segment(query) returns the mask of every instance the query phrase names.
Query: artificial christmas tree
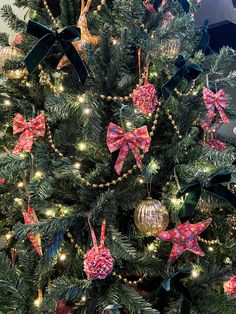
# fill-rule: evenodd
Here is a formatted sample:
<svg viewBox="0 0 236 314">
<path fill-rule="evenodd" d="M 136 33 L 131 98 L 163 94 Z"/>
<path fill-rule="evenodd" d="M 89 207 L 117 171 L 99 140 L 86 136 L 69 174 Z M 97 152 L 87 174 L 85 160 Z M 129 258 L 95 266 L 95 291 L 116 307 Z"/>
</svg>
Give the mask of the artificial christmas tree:
<svg viewBox="0 0 236 314">
<path fill-rule="evenodd" d="M 234 56 L 234 51 L 224 47 L 219 54 L 204 54 L 209 42 L 206 23 L 202 29 L 194 27 L 193 16 L 194 1 L 182 1 L 98 0 L 23 1 L 16 0 L 15 5 L 28 8 L 27 21 L 19 20 L 8 5 L 0 10 L 3 17 L 23 39 L 16 45 L 23 53 L 19 60 L 4 60 L 0 87 L 1 113 L 0 130 L 1 134 L 0 173 L 1 183 L 0 214 L 0 308 L 3 313 L 76 313 L 83 314 L 116 313 L 148 314 L 155 313 L 219 313 L 231 314 L 235 312 L 236 300 L 226 284 L 235 272 L 235 213 L 236 205 L 234 168 L 235 149 L 227 139 L 215 138 L 216 130 L 235 115 L 235 110 L 221 92 L 228 84 L 235 84 L 236 72 L 226 70 Z M 12 78 L 6 74 L 24 68 L 24 75 Z M 1 47 L 8 46 L 6 35 L 0 34 Z M 175 254 L 168 262 L 171 246 L 168 241 L 174 242 Z M 97 243 L 95 236 L 99 233 L 102 224 L 101 242 Z M 29 215 L 30 221 L 25 221 L 22 212 Z"/>
</svg>

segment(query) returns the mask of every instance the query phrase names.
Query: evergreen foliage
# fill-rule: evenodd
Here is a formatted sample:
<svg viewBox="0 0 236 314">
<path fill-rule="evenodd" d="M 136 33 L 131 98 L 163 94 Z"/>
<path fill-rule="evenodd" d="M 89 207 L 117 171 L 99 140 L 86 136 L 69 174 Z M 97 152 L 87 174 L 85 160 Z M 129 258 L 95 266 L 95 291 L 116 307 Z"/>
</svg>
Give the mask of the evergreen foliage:
<svg viewBox="0 0 236 314">
<path fill-rule="evenodd" d="M 209 87 L 213 90 L 236 85 L 236 72 L 230 68 L 236 53 L 229 47 L 222 48 L 219 54 L 212 53 L 208 55 L 196 50 L 201 36 L 201 30 L 197 29 L 190 14 L 185 14 L 179 1 L 168 1 L 165 7 L 154 16 L 144 8 L 141 0 L 107 0 L 99 14 L 92 14 L 101 2 L 93 0 L 88 16 L 88 26 L 91 34 L 101 36 L 101 43 L 98 49 L 84 47 L 90 75 L 83 86 L 70 66 L 61 72 L 55 69 L 63 54 L 59 45 L 55 45 L 42 63 L 45 72 L 56 87 L 64 86 L 60 93 L 54 93 L 42 83 L 37 70 L 31 75 L 27 84 L 22 84 L 22 79 L 8 79 L 5 73 L 22 65 L 23 58 L 17 62 L 9 60 L 4 64 L 0 89 L 0 146 L 0 178 L 5 178 L 5 183 L 0 186 L 0 242 L 10 231 L 12 237 L 0 245 L 0 313 L 54 313 L 59 300 L 64 300 L 74 313 L 85 314 L 101 314 L 108 305 L 118 306 L 121 313 L 140 314 L 204 313 L 235 314 L 236 299 L 224 295 L 223 282 L 235 272 L 236 258 L 235 230 L 231 226 L 228 215 L 234 213 L 235 208 L 225 200 L 210 192 L 202 190 L 201 197 L 191 222 L 197 222 L 212 217 L 214 223 L 200 236 L 206 240 L 219 239 L 219 243 L 213 246 L 199 241 L 206 257 L 201 257 L 186 251 L 172 266 L 166 262 L 172 245 L 141 234 L 135 227 L 133 219 L 134 208 L 147 196 L 146 185 L 142 181 L 152 184 L 151 197 L 160 200 L 168 209 L 170 216 L 169 229 L 179 222 L 178 212 L 184 199 L 176 200 L 178 189 L 195 179 L 203 181 L 211 174 L 226 168 L 232 172 L 232 180 L 224 185 L 234 192 L 235 185 L 234 170 L 235 148 L 230 137 L 218 138 L 228 143 L 225 151 L 217 151 L 205 144 L 201 122 L 206 118 L 206 109 L 203 102 L 201 89 L 209 82 Z M 141 48 L 142 72 L 149 59 L 149 81 L 156 87 L 161 104 L 160 115 L 150 150 L 145 156 L 141 173 L 136 170 L 123 181 L 104 189 L 88 188 L 79 175 L 95 184 L 105 184 L 117 179 L 114 168 L 118 153 L 110 154 L 105 143 L 108 123 L 113 122 L 123 127 L 130 125 L 132 130 L 146 125 L 151 129 L 153 117 L 143 115 L 135 111 L 130 101 L 108 101 L 99 96 L 126 96 L 132 92 L 139 80 L 137 50 Z M 92 246 L 88 218 L 90 218 L 96 234 L 99 235 L 102 219 L 107 219 L 106 244 L 115 260 L 113 273 L 104 280 L 88 280 L 83 270 L 84 253 Z M 178 39 L 181 45 L 179 53 L 185 57 L 187 63 L 200 64 L 204 72 L 197 78 L 194 90 L 187 96 L 180 96 L 175 93 L 166 100 L 161 95 L 161 88 L 178 69 L 174 66 L 176 55 L 169 58 L 166 43 Z M 28 10 L 24 21 L 17 17 L 10 5 L 3 6 L 0 14 L 15 32 L 23 33 L 23 42 L 17 46 L 27 55 L 38 40 L 25 32 L 28 18 L 54 29 L 53 24 L 43 5 L 43 1 L 15 0 L 15 6 Z M 11 154 L 19 135 L 12 135 L 12 121 L 18 111 L 28 122 L 38 114 L 45 113 L 52 134 L 53 146 L 50 142 L 48 129 L 46 136 L 37 138 L 30 153 Z M 47 2 L 61 28 L 77 23 L 80 13 L 80 0 L 58 0 Z M 188 265 L 199 271 L 198 279 L 188 275 L 171 286 L 170 291 L 163 291 L 163 281 Z M 40 222 L 34 225 L 24 225 L 22 210 L 28 207 L 28 196 Z M 41 233 L 43 256 L 39 258 L 27 236 L 30 232 Z M 225 112 L 232 120 L 236 115 L 235 108 L 229 99 Z M 168 10 L 174 15 L 173 21 L 165 27 L 160 26 Z M 134 156 L 130 153 L 124 165 L 124 173 L 134 165 Z M 178 137 L 168 117 L 169 110 L 183 138 Z M 0 43 L 2 47 L 7 46 L 8 36 L 0 33 Z M 186 93 L 189 87 L 183 79 L 177 89 Z M 42 289 L 43 299 L 39 307 L 34 303 Z M 191 13 L 197 8 L 191 1 Z M 65 260 L 59 259 L 63 253 L 67 255 Z M 64 155 L 59 156 L 55 147 Z M 142 23 L 148 31 L 143 30 Z"/>
</svg>

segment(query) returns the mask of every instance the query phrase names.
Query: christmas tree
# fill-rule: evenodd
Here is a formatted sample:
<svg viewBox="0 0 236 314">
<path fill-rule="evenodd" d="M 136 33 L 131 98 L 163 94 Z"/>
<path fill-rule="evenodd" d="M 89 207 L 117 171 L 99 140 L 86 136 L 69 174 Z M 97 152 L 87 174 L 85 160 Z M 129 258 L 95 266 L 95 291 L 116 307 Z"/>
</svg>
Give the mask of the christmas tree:
<svg viewBox="0 0 236 314">
<path fill-rule="evenodd" d="M 235 257 L 236 204 L 234 171 L 235 149 L 230 138 L 221 138 L 220 127 L 235 116 L 235 111 L 224 91 L 225 87 L 236 84 L 236 72 L 229 69 L 235 52 L 226 46 L 217 54 L 210 48 L 207 20 L 200 30 L 194 25 L 193 16 L 197 6 L 195 1 L 87 0 L 28 1 L 15 0 L 15 5 L 26 10 L 25 20 L 20 20 L 9 5 L 2 6 L 1 15 L 16 33 L 15 39 L 10 44 L 5 33 L 0 35 L 1 96 L 0 129 L 1 135 L 0 176 L 1 180 L 0 267 L 0 313 L 104 313 L 169 313 L 235 313 L 236 302 Z"/>
</svg>

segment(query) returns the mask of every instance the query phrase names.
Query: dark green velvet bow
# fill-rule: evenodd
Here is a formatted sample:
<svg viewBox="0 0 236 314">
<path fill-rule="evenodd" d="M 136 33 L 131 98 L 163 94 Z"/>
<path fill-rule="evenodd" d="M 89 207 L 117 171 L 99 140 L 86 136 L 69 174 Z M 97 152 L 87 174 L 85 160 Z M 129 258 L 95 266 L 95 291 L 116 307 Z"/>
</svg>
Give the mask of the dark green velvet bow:
<svg viewBox="0 0 236 314">
<path fill-rule="evenodd" d="M 55 43 L 59 42 L 62 49 L 64 53 L 72 64 L 82 83 L 84 83 L 86 79 L 87 75 L 87 71 L 86 67 L 72 43 L 74 40 L 79 39 L 81 34 L 80 29 L 75 26 L 69 26 L 65 28 L 60 32 L 56 30 L 52 31 L 45 26 L 41 24 L 37 23 L 33 21 L 29 21 L 27 27 L 27 33 L 28 33 L 40 39 L 25 59 L 25 63 L 30 74 L 34 71 L 50 51 Z"/>
<path fill-rule="evenodd" d="M 191 84 L 193 80 L 197 78 L 203 71 L 200 65 L 196 64 L 186 64 L 186 62 L 185 58 L 181 55 L 179 55 L 175 61 L 175 65 L 178 69 L 175 75 L 168 81 L 162 87 L 162 93 L 164 98 L 167 99 L 172 93 L 177 86 L 181 81 L 183 78 L 187 80 L 189 85 L 190 84 Z"/>
<path fill-rule="evenodd" d="M 226 183 L 231 181 L 231 172 L 228 170 L 223 170 L 213 174 L 208 177 L 208 178 L 205 182 L 195 181 L 192 182 L 180 189 L 177 194 L 177 198 L 181 197 L 188 193 L 187 197 L 185 199 L 184 203 L 181 207 L 178 215 L 181 222 L 184 222 L 192 217 L 194 213 L 201 194 L 202 190 L 205 190 L 216 195 L 232 205 L 232 206 L 236 208 L 236 196 L 221 183 Z"/>
<path fill-rule="evenodd" d="M 185 297 L 182 303 L 181 309 L 181 313 L 190 313 L 189 311 L 190 307 L 189 306 L 192 302 L 192 296 L 189 290 L 181 281 L 182 279 L 190 277 L 192 272 L 192 266 L 187 267 L 183 268 L 182 269 L 168 277 L 163 280 L 158 296 L 159 299 L 166 299 L 166 295 L 174 288 Z"/>
</svg>

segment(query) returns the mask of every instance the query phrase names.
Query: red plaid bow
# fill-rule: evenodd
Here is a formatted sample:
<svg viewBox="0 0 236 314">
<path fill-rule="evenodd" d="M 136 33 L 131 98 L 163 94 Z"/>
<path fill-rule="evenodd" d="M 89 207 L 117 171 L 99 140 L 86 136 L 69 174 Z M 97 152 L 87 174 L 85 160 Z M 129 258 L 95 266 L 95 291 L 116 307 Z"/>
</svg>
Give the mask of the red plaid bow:
<svg viewBox="0 0 236 314">
<path fill-rule="evenodd" d="M 208 110 L 207 116 L 209 119 L 208 125 L 209 124 L 212 122 L 212 121 L 215 115 L 215 110 L 216 108 L 218 112 L 223 123 L 228 124 L 229 122 L 229 120 L 225 113 L 223 109 L 225 109 L 227 106 L 226 98 L 225 97 L 225 93 L 223 89 L 219 90 L 216 94 L 207 88 L 205 87 L 203 87 L 203 96 L 206 107 Z"/>
<path fill-rule="evenodd" d="M 38 254 L 41 256 L 43 255 L 42 251 L 41 242 L 41 237 L 39 232 L 33 233 L 35 232 L 29 232 L 28 237 L 29 238 Z M 28 212 L 24 211 L 23 212 L 24 220 L 25 224 L 29 225 L 38 224 L 39 222 L 35 212 L 34 209 L 29 206 L 28 207 Z"/>
<path fill-rule="evenodd" d="M 34 141 L 34 135 L 45 137 L 45 119 L 44 115 L 39 115 L 31 121 L 27 123 L 24 118 L 18 113 L 17 113 L 13 121 L 13 135 L 23 132 L 17 142 L 18 142 L 12 153 L 13 154 L 17 154 L 21 152 L 23 150 L 29 153 L 31 149 Z"/>
<path fill-rule="evenodd" d="M 107 145 L 111 153 L 119 149 L 120 149 L 119 155 L 114 168 L 117 173 L 120 174 L 125 160 L 126 160 L 129 150 L 130 149 L 133 153 L 137 163 L 137 165 L 140 169 L 142 166 L 142 159 L 140 153 L 139 148 L 146 152 L 149 150 L 151 140 L 148 133 L 147 126 L 144 126 L 135 130 L 131 132 L 126 132 L 120 127 L 113 123 L 110 123 L 108 127 L 107 138 Z"/>
</svg>

